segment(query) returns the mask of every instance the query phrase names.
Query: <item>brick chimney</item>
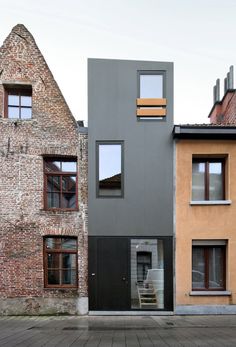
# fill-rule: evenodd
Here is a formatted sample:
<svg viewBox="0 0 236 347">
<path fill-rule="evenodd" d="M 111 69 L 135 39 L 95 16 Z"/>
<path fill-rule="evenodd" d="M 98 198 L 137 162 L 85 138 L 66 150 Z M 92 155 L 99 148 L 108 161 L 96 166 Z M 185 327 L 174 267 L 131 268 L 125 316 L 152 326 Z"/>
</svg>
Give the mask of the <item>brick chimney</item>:
<svg viewBox="0 0 236 347">
<path fill-rule="evenodd" d="M 236 89 L 234 89 L 233 72 L 233 66 L 231 66 L 229 71 L 224 81 L 224 95 L 221 101 L 220 98 L 220 81 L 221 80 L 217 79 L 216 84 L 213 88 L 213 101 L 214 103 L 209 115 L 211 125 L 212 124 L 230 124 L 228 123 L 235 124 L 236 122 Z"/>
</svg>

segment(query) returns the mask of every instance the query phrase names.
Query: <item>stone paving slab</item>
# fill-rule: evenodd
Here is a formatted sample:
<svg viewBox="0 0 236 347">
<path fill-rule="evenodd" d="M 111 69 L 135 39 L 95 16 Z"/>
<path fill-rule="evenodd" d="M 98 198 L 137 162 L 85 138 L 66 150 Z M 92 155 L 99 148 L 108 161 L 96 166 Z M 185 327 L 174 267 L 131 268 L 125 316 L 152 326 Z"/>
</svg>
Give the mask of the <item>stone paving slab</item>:
<svg viewBox="0 0 236 347">
<path fill-rule="evenodd" d="M 236 316 L 228 316 L 139 316 L 133 317 L 125 316 L 91 316 L 81 317 L 69 316 L 47 317 L 40 316 L 34 317 L 0 317 L 0 347 L 39 347 L 43 346 L 50 347 L 151 347 L 166 347 L 171 346 L 176 347 L 180 346 L 189 347 L 202 346 L 225 347 L 236 346 Z"/>
</svg>

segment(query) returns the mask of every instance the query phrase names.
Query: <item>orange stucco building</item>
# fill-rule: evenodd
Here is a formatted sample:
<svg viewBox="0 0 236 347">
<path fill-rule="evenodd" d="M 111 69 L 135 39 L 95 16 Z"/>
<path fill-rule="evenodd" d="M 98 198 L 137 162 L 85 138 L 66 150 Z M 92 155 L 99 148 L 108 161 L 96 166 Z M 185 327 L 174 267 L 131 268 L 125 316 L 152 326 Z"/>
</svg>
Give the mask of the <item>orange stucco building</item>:
<svg viewBox="0 0 236 347">
<path fill-rule="evenodd" d="M 175 237 L 176 241 L 175 264 L 175 310 L 176 314 L 199 313 L 236 313 L 236 185 L 236 125 L 212 125 L 187 125 L 175 126 L 173 132 L 175 140 L 176 169 L 175 174 L 176 189 L 175 200 L 176 205 L 175 218 Z"/>
</svg>

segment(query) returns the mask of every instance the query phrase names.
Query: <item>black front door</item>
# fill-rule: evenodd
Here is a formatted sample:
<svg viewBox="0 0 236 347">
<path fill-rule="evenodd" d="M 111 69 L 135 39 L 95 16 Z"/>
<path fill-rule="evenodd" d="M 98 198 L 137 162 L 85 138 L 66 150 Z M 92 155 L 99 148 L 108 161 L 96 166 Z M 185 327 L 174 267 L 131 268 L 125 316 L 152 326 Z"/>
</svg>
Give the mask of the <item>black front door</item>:
<svg viewBox="0 0 236 347">
<path fill-rule="evenodd" d="M 89 294 L 90 310 L 130 310 L 130 298 L 129 249 L 129 239 L 120 237 L 91 237 L 89 241 Z"/>
</svg>

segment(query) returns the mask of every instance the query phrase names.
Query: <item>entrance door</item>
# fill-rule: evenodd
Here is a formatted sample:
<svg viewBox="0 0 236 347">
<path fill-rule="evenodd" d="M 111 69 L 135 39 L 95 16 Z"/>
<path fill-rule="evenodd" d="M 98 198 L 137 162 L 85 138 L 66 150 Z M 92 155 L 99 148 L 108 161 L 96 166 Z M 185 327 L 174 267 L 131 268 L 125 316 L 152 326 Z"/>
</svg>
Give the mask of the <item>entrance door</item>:
<svg viewBox="0 0 236 347">
<path fill-rule="evenodd" d="M 130 296 L 129 253 L 129 239 L 120 237 L 97 237 L 95 238 L 91 238 L 89 244 L 89 276 L 90 310 L 130 310 Z"/>
</svg>

